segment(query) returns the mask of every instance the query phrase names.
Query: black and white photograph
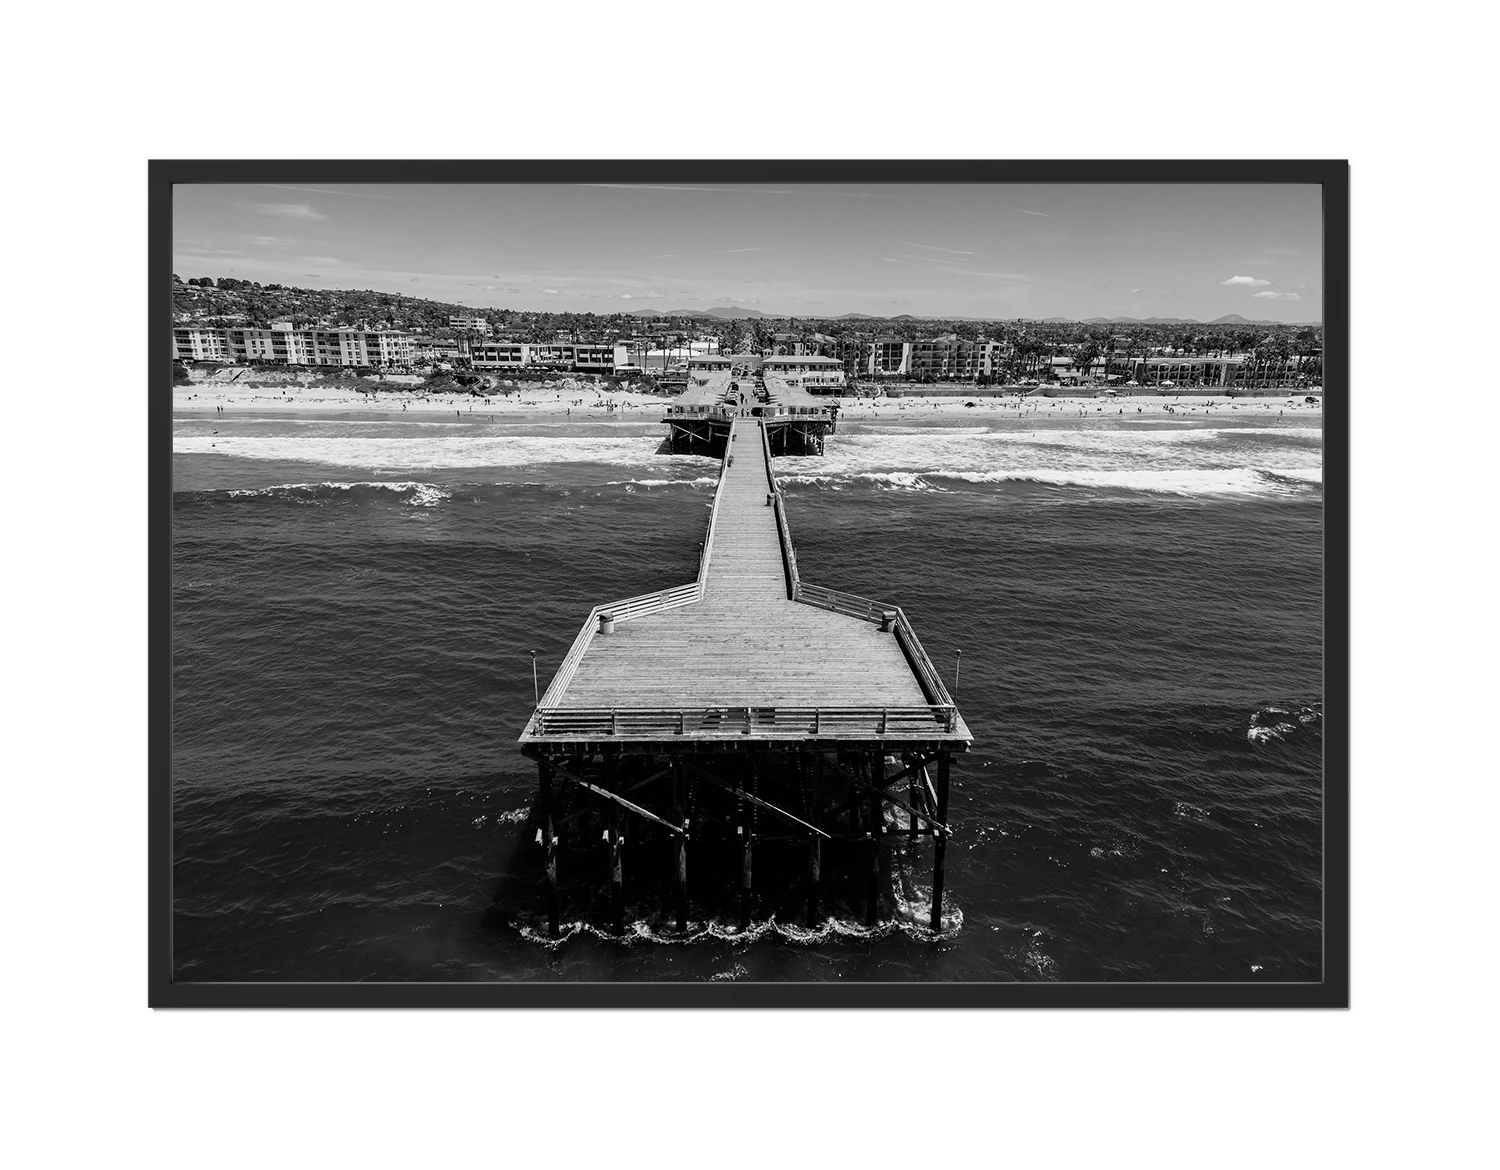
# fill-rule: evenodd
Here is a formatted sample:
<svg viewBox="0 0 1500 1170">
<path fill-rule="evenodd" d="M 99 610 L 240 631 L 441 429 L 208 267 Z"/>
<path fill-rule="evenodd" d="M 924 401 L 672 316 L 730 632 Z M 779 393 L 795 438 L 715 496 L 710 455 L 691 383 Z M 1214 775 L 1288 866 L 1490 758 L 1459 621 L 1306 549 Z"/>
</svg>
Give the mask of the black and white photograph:
<svg viewBox="0 0 1500 1170">
<path fill-rule="evenodd" d="M 898 1002 L 1183 1003 L 1334 1003 L 1346 995 L 1343 827 L 1346 676 L 1324 662 L 1346 606 L 1347 571 L 1328 537 L 1342 531 L 1347 337 L 1324 326 L 1347 312 L 1345 163 L 937 165 L 897 182 L 875 164 L 267 164 L 154 164 L 153 403 L 158 455 L 169 438 L 169 549 L 157 599 L 169 614 L 169 746 L 157 769 L 158 994 L 164 1002 L 296 1002 L 312 988 L 381 987 L 395 1004 L 442 984 L 494 994 L 597 992 L 659 1004 Z"/>
</svg>

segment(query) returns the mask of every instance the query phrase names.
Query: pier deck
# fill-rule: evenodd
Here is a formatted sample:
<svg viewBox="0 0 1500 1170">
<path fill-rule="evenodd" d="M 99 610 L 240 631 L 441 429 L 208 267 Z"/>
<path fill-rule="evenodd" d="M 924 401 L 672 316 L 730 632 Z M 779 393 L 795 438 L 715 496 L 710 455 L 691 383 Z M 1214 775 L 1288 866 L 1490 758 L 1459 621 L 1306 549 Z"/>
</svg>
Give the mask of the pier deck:
<svg viewBox="0 0 1500 1170">
<path fill-rule="evenodd" d="M 941 930 L 951 756 L 969 749 L 970 733 L 901 608 L 801 582 L 782 498 L 770 466 L 772 421 L 750 415 L 737 386 L 717 378 L 697 388 L 702 397 L 734 390 L 735 404 L 711 407 L 725 420 L 724 455 L 697 581 L 594 607 L 521 736 L 521 749 L 538 764 L 537 840 L 544 850 L 549 936 L 559 938 L 563 892 L 557 872 L 561 829 L 581 843 L 603 826 L 614 928 L 624 932 L 624 842 L 669 842 L 677 931 L 688 929 L 688 850 L 738 851 L 740 926 L 747 929 L 755 906 L 752 859 L 758 843 L 806 842 L 804 889 L 809 926 L 819 922 L 825 841 L 842 882 L 863 880 L 866 925 L 874 925 L 890 896 L 888 813 L 902 812 L 908 858 L 923 840 L 932 841 L 931 931 Z M 559 805 L 554 790 L 569 786 Z M 714 880 L 699 890 L 713 896 Z"/>
<path fill-rule="evenodd" d="M 712 739 L 914 741 L 964 750 L 970 735 L 899 608 L 800 583 L 761 419 L 733 419 L 698 582 L 594 610 L 522 737 L 522 744 L 666 737 L 683 744 Z M 613 632 L 599 632 L 599 618 L 613 615 Z"/>
</svg>

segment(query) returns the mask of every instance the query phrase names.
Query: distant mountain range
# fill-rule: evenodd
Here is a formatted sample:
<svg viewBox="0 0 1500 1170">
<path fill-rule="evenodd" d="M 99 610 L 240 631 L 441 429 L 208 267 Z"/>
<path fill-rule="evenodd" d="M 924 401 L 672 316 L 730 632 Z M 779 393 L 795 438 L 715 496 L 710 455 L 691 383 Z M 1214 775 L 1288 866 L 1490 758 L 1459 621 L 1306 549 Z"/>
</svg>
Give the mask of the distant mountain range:
<svg viewBox="0 0 1500 1170">
<path fill-rule="evenodd" d="M 641 317 L 682 317 L 728 319 L 745 319 L 766 318 L 772 316 L 759 310 L 745 308 L 738 306 L 714 306 L 707 309 L 687 309 L 665 310 L 646 309 L 634 310 L 629 314 Z"/>
<path fill-rule="evenodd" d="M 1059 316 L 1043 318 L 1042 323 L 1124 324 L 1245 325 L 1251 326 L 1287 324 L 1305 326 L 1318 326 L 1322 322 L 1279 322 L 1262 319 L 1249 319 L 1239 314 L 1231 313 L 1208 322 L 1176 317 L 1092 317 L 1081 320 Z M 662 310 L 650 309 L 634 309 L 629 315 L 640 317 L 684 317 L 704 319 L 765 319 L 789 316 L 768 313 L 739 306 L 712 306 L 707 308 Z M 847 313 L 833 318 L 819 315 L 806 315 L 808 319 L 839 320 L 942 321 L 947 320 L 986 321 L 1002 319 L 965 316 L 922 316 L 902 314 L 886 318 L 860 313 Z"/>
<path fill-rule="evenodd" d="M 1281 322 L 1259 319 L 1248 319 L 1239 314 L 1229 314 L 1208 322 L 1200 322 L 1194 319 L 1152 317 L 1141 319 L 1126 317 L 1093 317 L 1085 319 L 1082 323 L 1137 324 L 1157 324 L 1266 325 L 1285 324 Z M 1063 322 L 1071 320 L 1059 317 L 1046 319 L 1050 321 Z M 1321 322 L 1310 322 L 1306 323 L 1284 323 L 1287 324 L 1304 324 L 1315 325 Z"/>
</svg>

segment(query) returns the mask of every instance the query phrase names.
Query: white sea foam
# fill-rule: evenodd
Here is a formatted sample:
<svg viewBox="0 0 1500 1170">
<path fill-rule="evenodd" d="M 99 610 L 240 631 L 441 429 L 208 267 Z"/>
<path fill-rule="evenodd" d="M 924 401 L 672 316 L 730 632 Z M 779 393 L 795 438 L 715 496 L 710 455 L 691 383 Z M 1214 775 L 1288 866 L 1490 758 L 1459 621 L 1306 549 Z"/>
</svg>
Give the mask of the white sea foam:
<svg viewBox="0 0 1500 1170">
<path fill-rule="evenodd" d="M 411 495 L 406 503 L 414 506 L 431 507 L 451 497 L 451 493 L 435 485 L 414 481 L 326 481 L 318 483 L 293 483 L 273 485 L 258 489 L 234 489 L 227 493 L 232 498 L 283 495 L 312 495 L 320 490 L 347 491 L 359 488 L 376 489 Z"/>
<path fill-rule="evenodd" d="M 175 454 L 217 454 L 264 461 L 300 461 L 342 467 L 382 467 L 425 470 L 523 466 L 566 463 L 596 463 L 625 466 L 663 466 L 668 456 L 655 456 L 661 435 L 582 437 L 578 436 L 452 435 L 365 437 L 354 435 L 180 435 L 174 435 L 173 448 Z"/>
<path fill-rule="evenodd" d="M 1035 428 L 889 426 L 852 430 L 829 437 L 824 456 L 774 458 L 777 479 L 788 485 L 810 485 L 836 490 L 859 485 L 897 492 L 963 491 L 962 485 L 1019 482 L 1190 495 L 1296 495 L 1321 482 L 1321 451 L 1305 440 L 1319 433 L 1316 428 L 1170 426 L 1166 427 L 1064 425 L 1056 417 Z M 366 428 L 329 423 L 318 429 L 285 428 L 294 433 L 209 435 L 181 430 L 174 438 L 174 451 L 181 454 L 217 454 L 262 461 L 293 461 L 369 470 L 380 468 L 405 477 L 414 471 L 527 468 L 536 470 L 526 478 L 547 482 L 548 467 L 595 463 L 624 472 L 606 482 L 630 490 L 684 483 L 707 487 L 717 482 L 718 461 L 708 457 L 661 454 L 662 433 L 654 428 L 605 435 L 458 433 L 443 427 L 391 436 L 371 436 Z M 1249 434 L 1287 442 L 1256 442 L 1252 454 L 1233 438 Z"/>
</svg>

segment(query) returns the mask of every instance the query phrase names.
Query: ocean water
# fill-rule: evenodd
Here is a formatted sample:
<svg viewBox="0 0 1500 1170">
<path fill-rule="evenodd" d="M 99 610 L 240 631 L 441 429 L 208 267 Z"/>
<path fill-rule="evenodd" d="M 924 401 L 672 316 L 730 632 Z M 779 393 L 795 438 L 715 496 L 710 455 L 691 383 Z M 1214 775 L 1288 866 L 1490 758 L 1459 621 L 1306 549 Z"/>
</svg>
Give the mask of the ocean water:
<svg viewBox="0 0 1500 1170">
<path fill-rule="evenodd" d="M 532 706 L 531 650 L 537 650 L 543 690 L 592 604 L 691 580 L 718 464 L 664 453 L 654 411 L 618 418 L 279 417 L 271 406 L 263 414 L 174 420 L 174 961 L 177 980 L 1307 980 L 1321 977 L 1322 435 L 1316 413 L 1214 410 L 1161 419 L 987 411 L 947 421 L 910 413 L 840 427 L 823 457 L 776 459 L 804 579 L 902 604 L 946 678 L 963 651 L 957 697 L 976 742 L 954 765 L 943 934 L 925 930 L 930 854 L 893 846 L 887 923 L 865 930 L 862 902 L 829 889 L 824 923 L 802 926 L 794 878 L 775 888 L 780 860 L 769 847 L 754 926 L 743 936 L 710 895 L 713 864 L 689 868 L 702 887 L 685 940 L 670 931 L 653 844 L 626 845 L 627 934 L 605 931 L 603 849 L 564 872 L 564 939 L 548 943 L 531 809 L 537 775 L 514 744 Z"/>
</svg>

